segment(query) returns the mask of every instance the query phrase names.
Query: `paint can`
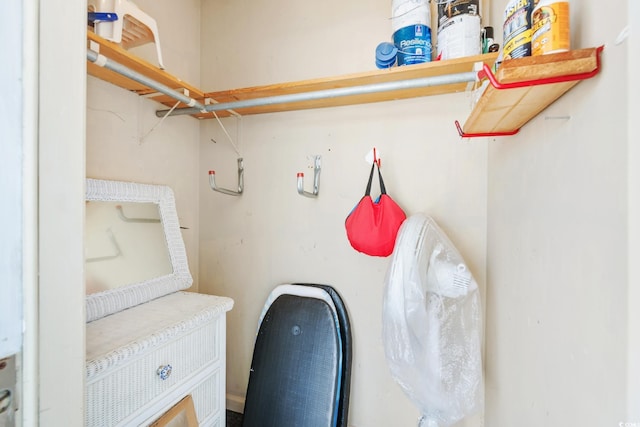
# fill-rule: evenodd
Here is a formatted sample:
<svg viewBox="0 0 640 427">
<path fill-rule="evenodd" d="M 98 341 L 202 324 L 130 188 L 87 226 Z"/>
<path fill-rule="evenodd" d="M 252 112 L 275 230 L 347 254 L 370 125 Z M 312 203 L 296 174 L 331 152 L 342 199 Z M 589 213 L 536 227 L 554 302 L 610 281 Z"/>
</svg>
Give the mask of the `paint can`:
<svg viewBox="0 0 640 427">
<path fill-rule="evenodd" d="M 504 17 L 503 38 L 503 60 L 514 58 L 526 57 L 531 55 L 531 40 L 532 32 L 531 17 L 533 9 L 533 0 L 511 0 L 505 9 Z"/>
<path fill-rule="evenodd" d="M 570 48 L 570 10 L 568 1 L 536 0 L 537 4 L 532 13 L 532 55 L 541 55 L 560 52 L 567 52 Z"/>
<path fill-rule="evenodd" d="M 482 54 L 480 6 L 480 0 L 438 0 L 437 6 L 438 12 L 438 31 L 437 54 L 439 59 L 450 59 Z"/>
<path fill-rule="evenodd" d="M 429 62 L 431 59 L 431 48 L 432 50 L 430 22 L 431 20 L 429 0 L 392 0 L 392 18 L 393 40 L 394 44 L 398 50 L 397 57 L 397 66 Z"/>
</svg>

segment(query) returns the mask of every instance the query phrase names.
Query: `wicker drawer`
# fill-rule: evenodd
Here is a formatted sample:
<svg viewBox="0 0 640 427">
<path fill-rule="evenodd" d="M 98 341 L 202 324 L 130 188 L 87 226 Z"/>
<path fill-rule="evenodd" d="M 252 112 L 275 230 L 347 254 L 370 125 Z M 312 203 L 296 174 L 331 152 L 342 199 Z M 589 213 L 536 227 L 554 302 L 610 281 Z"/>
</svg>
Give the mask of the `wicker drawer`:
<svg viewBox="0 0 640 427">
<path fill-rule="evenodd" d="M 220 375 L 224 375 L 219 368 L 212 374 L 194 388 L 190 394 L 192 395 L 198 420 L 202 427 L 215 420 L 225 419 L 226 415 L 224 409 L 220 403 L 224 401 L 224 391 L 222 386 L 224 383 Z"/>
<path fill-rule="evenodd" d="M 100 427 L 116 425 L 131 415 L 153 404 L 154 400 L 162 400 L 163 396 L 175 394 L 183 383 L 187 382 L 201 371 L 219 362 L 221 354 L 220 337 L 224 338 L 224 332 L 219 330 L 224 322 L 217 318 L 213 318 L 207 323 L 156 346 L 151 346 L 128 360 L 124 360 L 87 381 L 87 406 L 86 425 Z M 171 374 L 164 380 L 160 379 L 157 368 L 171 364 Z M 157 336 L 161 336 L 164 331 L 158 331 Z"/>
<path fill-rule="evenodd" d="M 221 369 L 218 364 L 218 367 L 212 370 L 208 368 L 200 372 L 199 376 L 179 390 L 179 392 L 171 395 L 171 400 L 164 401 L 159 405 L 163 408 L 160 412 L 156 411 L 152 417 L 145 417 L 140 413 L 128 418 L 122 422 L 122 425 L 131 426 L 129 425 L 149 426 L 181 400 L 184 396 L 188 395 L 192 396 L 198 422 L 201 427 L 213 425 L 222 425 L 219 420 L 225 420 L 226 416 L 222 402 L 224 402 L 224 383 L 221 376 Z M 147 414 L 153 412 L 152 408 Z"/>
</svg>

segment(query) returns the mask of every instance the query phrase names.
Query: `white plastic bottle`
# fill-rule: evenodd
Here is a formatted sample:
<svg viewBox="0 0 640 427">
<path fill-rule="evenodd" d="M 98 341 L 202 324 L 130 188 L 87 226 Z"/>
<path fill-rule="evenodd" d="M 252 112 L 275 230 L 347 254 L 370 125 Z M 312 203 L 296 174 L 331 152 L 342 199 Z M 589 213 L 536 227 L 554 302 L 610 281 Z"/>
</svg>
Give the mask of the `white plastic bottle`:
<svg viewBox="0 0 640 427">
<path fill-rule="evenodd" d="M 430 24 L 431 20 L 429 0 L 392 0 L 392 19 L 393 41 L 398 50 L 398 66 L 427 62 L 431 61 L 431 33 Z"/>
</svg>

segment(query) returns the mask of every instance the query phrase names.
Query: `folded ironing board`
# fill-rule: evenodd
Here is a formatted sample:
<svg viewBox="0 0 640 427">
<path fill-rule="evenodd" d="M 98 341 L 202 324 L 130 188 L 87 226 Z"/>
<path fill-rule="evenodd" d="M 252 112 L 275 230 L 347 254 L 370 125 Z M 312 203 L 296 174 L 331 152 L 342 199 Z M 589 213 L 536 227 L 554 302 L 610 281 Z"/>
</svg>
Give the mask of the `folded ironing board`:
<svg viewBox="0 0 640 427">
<path fill-rule="evenodd" d="M 324 285 L 297 284 L 277 286 L 267 300 L 262 313 L 255 344 L 243 417 L 243 427 L 347 427 L 350 382 L 351 352 L 351 336 L 348 315 L 341 298 L 332 287 Z"/>
</svg>

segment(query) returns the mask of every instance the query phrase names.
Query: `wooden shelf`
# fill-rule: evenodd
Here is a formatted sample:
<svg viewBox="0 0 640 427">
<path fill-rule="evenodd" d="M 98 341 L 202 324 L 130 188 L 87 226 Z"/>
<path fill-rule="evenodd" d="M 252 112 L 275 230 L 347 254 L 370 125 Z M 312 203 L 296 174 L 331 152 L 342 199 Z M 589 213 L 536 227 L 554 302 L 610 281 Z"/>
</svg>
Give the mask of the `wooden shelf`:
<svg viewBox="0 0 640 427">
<path fill-rule="evenodd" d="M 442 76 L 473 71 L 475 63 L 485 63 L 492 66 L 497 57 L 497 53 L 493 53 L 451 60 L 430 62 L 426 63 L 334 77 L 293 82 L 206 93 L 206 97 L 213 99 L 217 102 L 222 103 L 274 96 L 296 94 L 331 89 L 353 87 L 374 84 L 416 79 L 420 78 Z M 235 110 L 238 114 L 247 115 L 350 105 L 411 98 L 434 95 L 462 92 L 469 89 L 468 83 L 453 84 L 413 89 L 406 89 L 368 94 L 363 94 L 324 99 L 237 109 Z"/>
<path fill-rule="evenodd" d="M 562 53 L 508 60 L 502 63 L 494 77 L 497 82 L 487 85 L 460 132 L 464 137 L 507 135 L 514 134 L 525 124 L 583 79 L 592 77 L 598 73 L 600 68 L 599 57 L 602 47 L 576 50 Z M 490 70 L 483 73 L 489 75 Z"/>
<path fill-rule="evenodd" d="M 490 77 L 492 84 L 487 85 L 463 127 L 457 126 L 461 136 L 489 136 L 515 133 L 525 124 L 580 81 L 593 76 L 599 72 L 601 47 L 577 50 L 556 54 L 508 60 L 503 62 L 494 77 L 490 70 L 497 57 L 497 53 L 462 58 L 333 77 L 213 92 L 205 92 L 189 84 L 128 52 L 117 44 L 105 40 L 87 30 L 88 46 L 105 57 L 174 90 L 187 90 L 190 97 L 204 105 L 206 99 L 218 103 L 224 103 L 285 95 L 301 94 L 332 89 L 339 89 L 449 75 L 473 71 L 477 63 L 482 63 L 485 69 L 478 74 Z M 471 83 L 456 83 L 422 88 L 401 89 L 379 92 L 240 108 L 234 110 L 238 115 L 248 115 L 341 106 L 461 92 L 469 90 Z M 87 69 L 89 74 L 123 88 L 146 96 L 167 107 L 172 107 L 177 101 L 166 95 L 158 94 L 154 89 L 108 69 L 87 61 Z M 210 113 L 195 113 L 193 117 L 210 119 L 214 115 Z M 229 111 L 218 111 L 217 116 L 224 117 L 231 115 Z M 177 108 L 189 108 L 184 103 Z"/>
<path fill-rule="evenodd" d="M 91 31 L 87 31 L 88 48 L 95 50 L 102 55 L 130 69 L 170 88 L 180 91 L 184 89 L 189 91 L 189 96 L 197 100 L 204 100 L 204 94 L 201 90 L 191 85 L 130 53 L 117 44 L 101 38 Z M 108 69 L 87 61 L 87 70 L 88 74 L 111 83 L 115 85 L 143 96 L 147 96 L 158 91 Z M 170 107 L 177 103 L 174 99 L 165 95 L 151 96 L 151 99 Z M 186 107 L 185 103 L 180 106 Z"/>
<path fill-rule="evenodd" d="M 439 61 L 327 78 L 316 79 L 237 89 L 213 92 L 204 92 L 130 53 L 116 44 L 103 39 L 91 31 L 87 31 L 89 47 L 108 58 L 147 77 L 174 89 L 188 89 L 191 97 L 204 104 L 207 97 L 219 103 L 283 95 L 296 94 L 336 88 L 346 88 L 364 85 L 409 80 L 427 77 L 442 76 L 473 71 L 476 63 L 494 64 L 498 53 L 488 54 L 443 61 Z M 469 90 L 468 83 L 453 84 L 415 89 L 405 89 L 369 94 L 352 95 L 311 101 L 304 101 L 236 109 L 237 114 L 247 115 L 349 105 L 402 99 L 459 92 Z M 88 61 L 87 68 L 89 74 L 123 88 L 147 96 L 157 92 L 142 84 Z M 168 107 L 172 107 L 177 102 L 167 95 L 157 95 L 150 98 Z M 213 118 L 213 113 L 192 115 L 199 118 Z M 222 117 L 231 115 L 226 111 L 219 111 L 217 116 Z M 177 108 L 187 108 L 184 103 Z"/>
</svg>

